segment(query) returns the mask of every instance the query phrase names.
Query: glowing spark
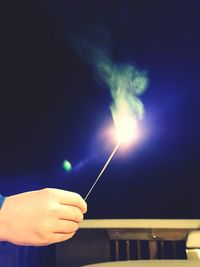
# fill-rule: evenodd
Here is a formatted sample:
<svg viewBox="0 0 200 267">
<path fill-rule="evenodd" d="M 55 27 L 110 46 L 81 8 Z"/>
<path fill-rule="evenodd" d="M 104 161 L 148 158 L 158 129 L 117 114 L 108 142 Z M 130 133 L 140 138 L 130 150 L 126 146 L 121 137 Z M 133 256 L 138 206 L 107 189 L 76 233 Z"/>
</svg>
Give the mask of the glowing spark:
<svg viewBox="0 0 200 267">
<path fill-rule="evenodd" d="M 104 172 L 107 167 L 109 163 L 113 157 L 117 150 L 120 145 L 120 143 L 118 143 L 115 147 L 108 159 L 101 170 L 95 181 L 90 189 L 87 194 L 85 198 L 86 201 L 88 197 L 92 191 L 98 181 Z"/>
<path fill-rule="evenodd" d="M 122 121 L 119 121 L 116 131 L 117 138 L 118 142 L 122 143 L 123 144 L 129 144 L 134 141 L 137 137 L 137 123 L 136 119 L 135 119 L 131 117 L 125 117 L 120 120 Z"/>
</svg>

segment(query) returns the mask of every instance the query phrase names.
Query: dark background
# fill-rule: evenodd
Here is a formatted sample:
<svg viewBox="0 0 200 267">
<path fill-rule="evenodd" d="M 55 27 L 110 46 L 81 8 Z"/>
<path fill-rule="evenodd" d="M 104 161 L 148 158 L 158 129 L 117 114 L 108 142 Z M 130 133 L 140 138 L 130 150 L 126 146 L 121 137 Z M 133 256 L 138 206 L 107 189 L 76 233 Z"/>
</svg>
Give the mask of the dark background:
<svg viewBox="0 0 200 267">
<path fill-rule="evenodd" d="M 69 32 L 73 32 L 74 23 L 87 32 L 86 25 L 91 22 L 90 18 L 98 14 L 98 18 L 106 27 L 110 37 L 109 48 L 113 60 L 118 63 L 132 63 L 148 72 L 150 82 L 147 90 L 142 98 L 145 108 L 145 117 L 140 126 L 142 134 L 140 142 L 125 153 L 120 151 L 113 160 L 95 189 L 88 199 L 88 211 L 87 218 L 200 218 L 199 176 L 200 94 L 199 80 L 200 74 L 200 4 L 199 0 L 185 1 L 144 0 L 110 1 L 38 1 L 10 0 L 0 3 L 0 169 L 0 192 L 5 195 L 46 187 L 56 187 L 75 191 L 85 196 L 100 169 L 115 145 L 102 133 L 105 125 L 112 123 L 109 108 L 111 101 L 109 90 L 102 84 L 95 82 L 93 67 L 82 61 L 69 42 Z M 68 159 L 74 167 L 71 173 L 66 173 L 61 166 L 64 159 Z"/>
</svg>

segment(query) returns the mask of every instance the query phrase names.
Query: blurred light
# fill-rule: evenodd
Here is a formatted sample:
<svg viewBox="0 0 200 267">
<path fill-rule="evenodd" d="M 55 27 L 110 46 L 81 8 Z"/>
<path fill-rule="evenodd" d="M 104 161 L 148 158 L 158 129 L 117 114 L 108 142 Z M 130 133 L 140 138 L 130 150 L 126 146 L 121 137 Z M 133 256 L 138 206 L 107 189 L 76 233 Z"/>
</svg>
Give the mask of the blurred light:
<svg viewBox="0 0 200 267">
<path fill-rule="evenodd" d="M 67 160 L 64 160 L 63 164 L 63 168 L 66 172 L 70 172 L 72 168 L 72 167 L 71 163 Z"/>
<path fill-rule="evenodd" d="M 133 117 L 127 117 L 129 116 L 122 118 L 118 123 L 118 125 L 116 129 L 116 137 L 118 142 L 124 144 L 130 144 L 134 141 L 136 140 L 138 134 L 137 127 L 137 122 L 135 118 Z"/>
</svg>

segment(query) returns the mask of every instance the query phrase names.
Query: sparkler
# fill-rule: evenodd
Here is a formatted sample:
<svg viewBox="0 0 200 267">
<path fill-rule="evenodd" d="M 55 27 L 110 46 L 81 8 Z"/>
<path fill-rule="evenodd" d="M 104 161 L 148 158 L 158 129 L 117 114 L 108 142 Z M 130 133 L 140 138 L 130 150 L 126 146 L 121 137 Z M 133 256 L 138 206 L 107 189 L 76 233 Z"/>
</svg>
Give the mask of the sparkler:
<svg viewBox="0 0 200 267">
<path fill-rule="evenodd" d="M 88 197 L 92 191 L 104 172 L 110 162 L 117 151 L 120 145 L 126 143 L 126 144 L 131 142 L 134 138 L 132 137 L 137 137 L 137 130 L 136 125 L 137 127 L 137 121 L 131 117 L 130 117 L 127 116 L 122 119 L 121 117 L 120 123 L 116 125 L 118 125 L 116 135 L 117 140 L 117 144 L 110 155 L 100 172 L 95 181 L 88 192 L 85 198 L 86 201 Z"/>
<path fill-rule="evenodd" d="M 101 77 L 105 79 L 111 90 L 113 101 L 110 107 L 113 119 L 116 129 L 116 134 L 117 144 L 106 162 L 86 196 L 85 199 L 86 200 L 94 188 L 100 178 L 104 172 L 119 147 L 123 143 L 130 144 L 131 141 L 135 140 L 135 137 L 137 137 L 137 119 L 141 119 L 143 115 L 144 111 L 143 105 L 137 96 L 143 93 L 147 85 L 147 79 L 145 75 L 137 71 L 131 66 L 127 65 L 122 68 L 118 68 L 110 62 L 102 62 L 98 65 L 99 69 L 98 70 L 101 75 Z"/>
<path fill-rule="evenodd" d="M 142 102 L 139 98 L 147 88 L 148 80 L 146 71 L 139 71 L 136 67 L 128 64 L 115 64 L 111 59 L 108 47 L 101 47 L 97 40 L 92 38 L 93 35 L 88 37 L 87 33 L 85 36 L 79 37 L 75 35 L 71 40 L 74 47 L 82 59 L 94 67 L 95 75 L 99 79 L 103 81 L 110 91 L 112 100 L 110 107 L 110 109 L 114 124 L 116 128 L 117 138 L 116 145 L 105 164 L 101 170 L 94 183 L 86 195 L 85 200 L 86 200 L 102 175 L 119 147 L 123 143 L 128 143 L 136 137 L 137 120 L 143 119 L 144 107 Z M 98 30 L 97 36 L 99 36 L 99 32 Z M 94 33 L 96 32 L 94 28 Z"/>
<path fill-rule="evenodd" d="M 126 65 L 120 68 L 113 64 L 108 58 L 104 57 L 104 60 L 99 60 L 100 64 L 98 64 L 98 72 L 102 79 L 105 80 L 109 87 L 110 88 L 113 101 L 110 107 L 113 119 L 116 129 L 116 134 L 117 144 L 106 162 L 86 196 L 85 199 L 86 200 L 92 191 L 118 149 L 121 143 L 130 143 L 137 135 L 137 118 L 141 119 L 143 115 L 144 111 L 143 105 L 137 96 L 143 93 L 147 85 L 147 79 L 145 75 L 135 70 L 132 66 Z"/>
<path fill-rule="evenodd" d="M 90 28 L 88 32 L 81 31 L 80 37 L 78 32 L 75 32 L 70 38 L 71 43 L 81 58 L 86 62 L 94 67 L 95 75 L 98 79 L 102 80 L 106 86 L 110 90 L 112 101 L 110 107 L 112 118 L 117 131 L 117 141 L 114 149 L 106 162 L 86 196 L 85 199 L 87 199 L 89 195 L 102 175 L 111 160 L 122 142 L 128 143 L 135 135 L 135 129 L 137 125 L 137 120 L 143 119 L 144 111 L 144 107 L 142 102 L 139 98 L 144 92 L 146 89 L 148 84 L 148 80 L 146 71 L 138 70 L 135 66 L 127 64 L 117 64 L 113 62 L 110 55 L 108 37 L 107 31 L 99 23 L 95 24 L 98 28 Z"/>
<path fill-rule="evenodd" d="M 97 183 L 100 178 L 104 172 L 111 160 L 118 149 L 120 145 L 120 141 L 119 144 L 118 142 L 114 149 L 110 155 L 108 159 L 101 170 L 95 181 L 88 192 L 85 198 L 86 201 L 88 197 Z"/>
</svg>

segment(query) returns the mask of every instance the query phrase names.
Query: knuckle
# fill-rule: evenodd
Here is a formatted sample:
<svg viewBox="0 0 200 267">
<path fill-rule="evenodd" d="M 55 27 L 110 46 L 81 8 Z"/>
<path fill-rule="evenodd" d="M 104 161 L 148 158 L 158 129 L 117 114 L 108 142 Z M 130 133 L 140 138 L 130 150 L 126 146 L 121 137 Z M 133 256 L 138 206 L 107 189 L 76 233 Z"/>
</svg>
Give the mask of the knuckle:
<svg viewBox="0 0 200 267">
<path fill-rule="evenodd" d="M 78 207 L 80 207 L 85 213 L 87 210 L 87 205 L 85 201 L 83 199 L 78 193 L 74 193 L 75 195 L 76 202 Z"/>
<path fill-rule="evenodd" d="M 44 188 L 40 190 L 43 192 L 48 193 L 52 190 L 49 188 Z"/>
<path fill-rule="evenodd" d="M 87 204 L 88 203 L 84 202 L 84 213 L 88 212 L 87 211 Z"/>
<path fill-rule="evenodd" d="M 79 212 L 78 211 L 75 217 L 75 221 L 78 222 L 84 221 L 83 220 L 83 213 Z"/>
<path fill-rule="evenodd" d="M 74 193 L 74 196 L 77 202 L 77 203 L 81 203 L 83 201 L 81 196 L 77 193 Z"/>
<path fill-rule="evenodd" d="M 37 232 L 38 232 L 38 234 L 41 238 L 46 240 L 51 235 L 53 231 L 53 222 L 52 224 L 51 220 L 47 221 L 45 221 L 42 223 L 41 224 Z"/>
<path fill-rule="evenodd" d="M 47 207 L 47 213 L 50 215 L 57 215 L 58 213 L 58 205 L 57 205 L 54 203 L 49 203 L 49 205 Z"/>
<path fill-rule="evenodd" d="M 45 188 L 41 189 L 41 192 L 47 195 L 54 196 L 56 195 L 56 190 L 53 188 Z"/>
<path fill-rule="evenodd" d="M 70 233 L 74 233 L 78 230 L 79 226 L 78 223 L 72 222 L 71 222 L 68 228 L 68 232 Z"/>
<path fill-rule="evenodd" d="M 45 189 L 41 189 L 42 196 L 46 198 L 49 198 L 52 194 L 52 192 L 50 188 L 43 188 Z"/>
<path fill-rule="evenodd" d="M 53 237 L 53 233 L 54 232 L 50 231 L 50 227 L 51 228 L 49 224 L 47 227 L 47 224 L 44 228 L 43 226 L 43 231 L 41 231 L 38 233 L 38 237 L 40 241 L 41 244 L 46 245 L 50 244 L 52 241 Z"/>
</svg>

